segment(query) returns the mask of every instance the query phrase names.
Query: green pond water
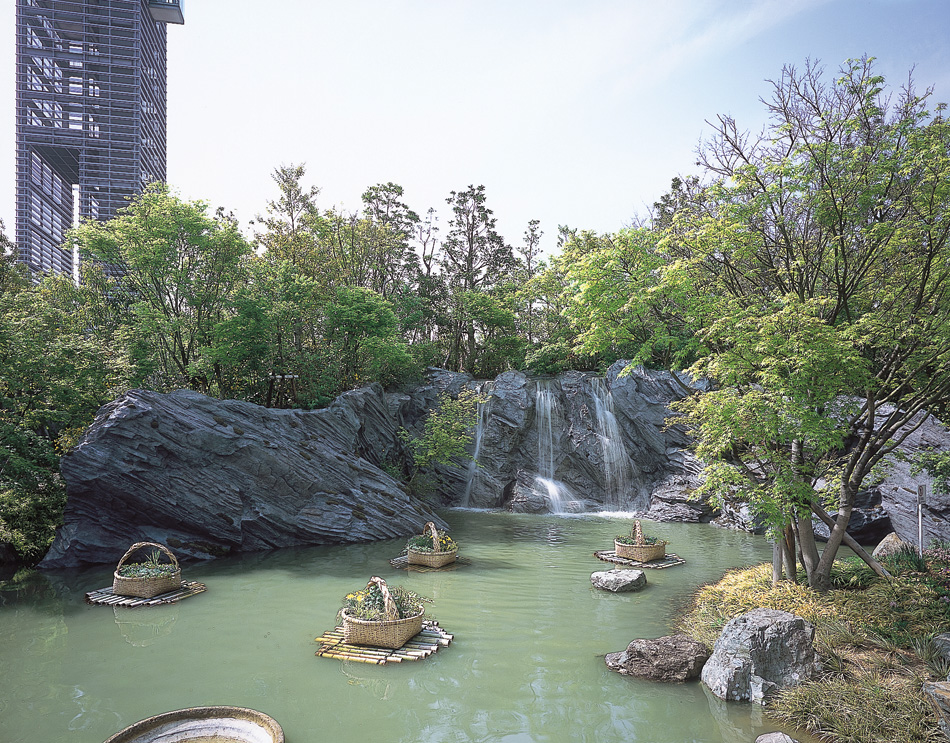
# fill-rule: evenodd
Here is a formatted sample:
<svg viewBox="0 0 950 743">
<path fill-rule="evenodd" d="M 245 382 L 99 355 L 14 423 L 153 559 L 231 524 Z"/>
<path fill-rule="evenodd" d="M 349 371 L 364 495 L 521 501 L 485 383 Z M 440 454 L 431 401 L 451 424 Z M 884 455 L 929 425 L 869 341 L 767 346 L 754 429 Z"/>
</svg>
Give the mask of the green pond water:
<svg viewBox="0 0 950 743">
<path fill-rule="evenodd" d="M 405 541 L 281 550 L 183 566 L 183 578 L 207 583 L 208 591 L 170 606 L 129 609 L 84 604 L 84 592 L 112 585 L 111 566 L 76 572 L 31 575 L 30 579 L 0 584 L 0 742 L 99 743 L 131 723 L 162 712 L 194 706 L 235 705 L 261 710 L 281 723 L 288 743 L 445 742 L 537 743 L 541 742 L 750 743 L 760 734 L 784 728 L 767 718 L 759 706 L 718 701 L 698 682 L 666 684 L 636 680 L 606 669 L 604 654 L 623 650 L 632 638 L 668 635 L 694 587 L 719 579 L 725 570 L 770 560 L 770 547 L 763 538 L 704 525 L 648 524 L 648 533 L 670 540 L 669 550 L 686 559 L 686 565 L 647 572 L 649 586 L 637 594 L 613 594 L 592 588 L 589 574 L 614 567 L 593 557 L 594 550 L 611 549 L 614 535 L 630 531 L 631 520 L 616 516 L 555 517 L 450 510 L 444 514 L 468 564 L 437 572 L 409 572 L 389 566 Z M 315 657 L 315 637 L 334 626 L 341 597 L 366 583 L 375 574 L 435 599 L 428 611 L 455 640 L 426 660 L 378 666 Z"/>
</svg>

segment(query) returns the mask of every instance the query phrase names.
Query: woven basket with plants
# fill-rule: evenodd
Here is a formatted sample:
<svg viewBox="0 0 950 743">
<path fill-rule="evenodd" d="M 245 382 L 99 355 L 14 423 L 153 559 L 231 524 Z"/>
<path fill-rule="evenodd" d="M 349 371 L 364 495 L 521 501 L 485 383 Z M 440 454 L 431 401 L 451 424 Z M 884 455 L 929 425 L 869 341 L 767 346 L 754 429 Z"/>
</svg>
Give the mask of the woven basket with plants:
<svg viewBox="0 0 950 743">
<path fill-rule="evenodd" d="M 640 521 L 636 520 L 630 535 L 620 535 L 615 538 L 615 554 L 619 557 L 645 563 L 665 557 L 668 542 L 655 537 L 645 536 L 642 531 Z"/>
<path fill-rule="evenodd" d="M 132 545 L 120 559 L 114 572 L 113 593 L 117 595 L 146 598 L 150 598 L 180 588 L 182 583 L 180 566 L 174 554 L 164 545 L 150 542 L 140 542 Z M 144 562 L 125 563 L 135 552 L 148 547 L 154 548 Z M 162 554 L 169 558 L 170 562 L 162 562 Z"/>
<path fill-rule="evenodd" d="M 346 595 L 339 614 L 343 621 L 344 641 L 349 644 L 397 649 L 421 631 L 425 609 L 424 604 L 431 600 L 400 586 L 390 588 L 384 579 L 373 576 L 365 588 Z"/>
<path fill-rule="evenodd" d="M 425 523 L 422 534 L 410 537 L 406 545 L 408 565 L 422 565 L 432 567 L 441 567 L 456 561 L 458 553 L 458 545 L 446 532 L 438 530 L 432 521 Z"/>
</svg>

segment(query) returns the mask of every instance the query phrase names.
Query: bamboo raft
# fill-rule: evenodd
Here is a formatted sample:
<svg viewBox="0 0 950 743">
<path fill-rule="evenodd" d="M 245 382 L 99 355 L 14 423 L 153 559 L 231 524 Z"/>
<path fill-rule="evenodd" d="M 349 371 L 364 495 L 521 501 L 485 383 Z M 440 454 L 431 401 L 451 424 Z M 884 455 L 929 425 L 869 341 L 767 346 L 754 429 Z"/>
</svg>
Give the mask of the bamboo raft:
<svg viewBox="0 0 950 743">
<path fill-rule="evenodd" d="M 433 567 L 422 565 L 409 565 L 407 555 L 404 553 L 390 560 L 391 567 L 401 569 L 422 572 L 435 572 L 451 570 L 460 565 L 471 565 L 471 560 L 460 556 L 453 562 L 441 567 Z"/>
<path fill-rule="evenodd" d="M 453 635 L 447 633 L 433 620 L 424 620 L 422 631 L 398 649 L 352 645 L 344 642 L 342 624 L 314 639 L 321 644 L 315 656 L 380 665 L 405 661 L 417 661 L 432 655 L 442 647 L 448 646 L 453 639 Z"/>
<path fill-rule="evenodd" d="M 175 603 L 180 600 L 200 593 L 207 590 L 206 585 L 198 582 L 188 581 L 183 581 L 180 588 L 149 598 L 145 598 L 115 595 L 111 586 L 86 593 L 85 598 L 86 603 L 97 605 L 105 605 L 131 607 L 139 607 Z"/>
<path fill-rule="evenodd" d="M 646 562 L 639 562 L 628 558 L 618 557 L 614 550 L 594 551 L 594 556 L 603 561 L 635 568 L 640 569 L 644 568 L 649 569 L 662 569 L 685 564 L 686 560 L 673 553 L 667 553 L 664 558 L 659 559 Z"/>
</svg>

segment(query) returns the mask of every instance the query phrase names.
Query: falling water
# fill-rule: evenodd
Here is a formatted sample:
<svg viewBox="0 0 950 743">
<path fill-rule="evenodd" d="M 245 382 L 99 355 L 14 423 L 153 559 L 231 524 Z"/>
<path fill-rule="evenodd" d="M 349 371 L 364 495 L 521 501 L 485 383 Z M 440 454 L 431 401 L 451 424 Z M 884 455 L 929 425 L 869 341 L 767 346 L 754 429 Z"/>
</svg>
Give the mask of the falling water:
<svg viewBox="0 0 950 743">
<path fill-rule="evenodd" d="M 628 495 L 630 465 L 629 460 L 614 411 L 613 398 L 604 378 L 592 378 L 591 383 L 595 404 L 597 428 L 603 455 L 605 478 L 605 507 L 608 511 L 620 509 L 623 505 L 622 500 Z"/>
<path fill-rule="evenodd" d="M 492 381 L 487 381 L 478 386 L 478 417 L 474 437 L 474 447 L 472 459 L 469 464 L 465 490 L 461 505 L 469 508 L 472 489 L 476 479 L 478 470 L 478 462 L 480 455 L 483 436 L 490 415 L 491 401 L 491 394 L 493 386 Z"/>
<path fill-rule="evenodd" d="M 563 513 L 576 509 L 576 502 L 566 485 L 554 479 L 556 465 L 555 458 L 555 418 L 561 418 L 556 396 L 550 388 L 543 387 L 539 381 L 536 392 L 536 422 L 538 433 L 538 454 L 537 473 L 533 489 L 547 500 L 549 509 L 553 513 Z"/>
</svg>

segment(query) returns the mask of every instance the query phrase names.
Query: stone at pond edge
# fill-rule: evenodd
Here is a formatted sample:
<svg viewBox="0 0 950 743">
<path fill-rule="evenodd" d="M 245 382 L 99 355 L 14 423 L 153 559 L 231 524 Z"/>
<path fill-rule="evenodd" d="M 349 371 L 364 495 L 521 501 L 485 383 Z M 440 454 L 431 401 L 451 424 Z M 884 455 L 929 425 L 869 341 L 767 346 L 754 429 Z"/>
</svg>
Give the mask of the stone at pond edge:
<svg viewBox="0 0 950 743">
<path fill-rule="evenodd" d="M 594 587 L 613 592 L 630 592 L 639 591 L 646 587 L 647 579 L 644 571 L 632 569 L 614 569 L 607 571 L 598 571 L 591 574 L 591 582 Z"/>
<path fill-rule="evenodd" d="M 937 712 L 939 727 L 948 738 L 950 738 L 950 682 L 928 682 L 923 684 L 922 691 L 930 700 Z"/>
<path fill-rule="evenodd" d="M 779 689 L 797 685 L 815 677 L 819 671 L 819 663 L 813 647 L 814 627 L 803 619 L 788 612 L 759 608 L 734 618 L 727 623 L 715 644 L 713 652 L 702 671 L 702 680 L 714 695 L 729 701 L 748 701 L 764 704 L 770 694 Z"/>
<path fill-rule="evenodd" d="M 797 740 L 792 738 L 786 734 L 781 732 L 771 732 L 759 736 L 755 739 L 755 743 L 799 743 Z"/>
<path fill-rule="evenodd" d="M 622 674 L 657 681 L 683 681 L 697 677 L 709 656 L 709 652 L 705 645 L 682 634 L 678 634 L 652 639 L 634 639 L 623 652 L 606 654 L 605 661 L 608 667 Z"/>
<path fill-rule="evenodd" d="M 910 543 L 903 540 L 894 532 L 890 532 L 873 550 L 872 557 L 875 559 L 891 556 L 897 552 L 910 547 L 914 547 Z"/>
</svg>

